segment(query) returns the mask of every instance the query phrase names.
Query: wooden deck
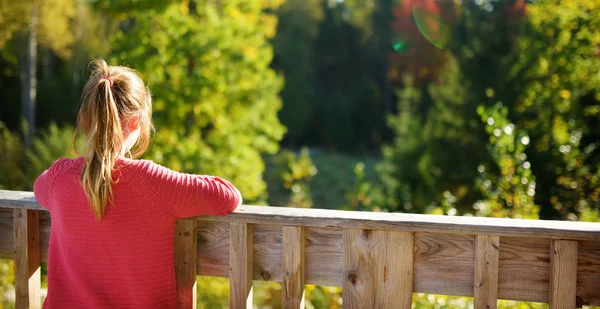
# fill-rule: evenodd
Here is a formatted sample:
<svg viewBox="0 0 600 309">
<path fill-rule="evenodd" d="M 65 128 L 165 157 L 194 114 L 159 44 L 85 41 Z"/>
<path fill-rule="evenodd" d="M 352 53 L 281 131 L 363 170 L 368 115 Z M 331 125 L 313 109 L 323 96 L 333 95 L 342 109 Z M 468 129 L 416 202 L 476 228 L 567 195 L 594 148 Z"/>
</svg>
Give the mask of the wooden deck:
<svg viewBox="0 0 600 309">
<path fill-rule="evenodd" d="M 230 308 L 252 308 L 252 280 L 282 282 L 282 308 L 304 308 L 304 283 L 343 287 L 343 308 L 410 308 L 413 292 L 475 297 L 475 308 L 496 308 L 497 299 L 545 302 L 552 308 L 574 308 L 584 305 L 600 306 L 600 223 L 525 220 L 359 212 L 272 207 L 242 206 L 239 210 L 225 217 L 201 217 L 179 221 L 176 235 L 176 268 L 180 308 L 195 308 L 195 274 L 230 278 Z M 31 192 L 0 191 L 0 258 L 14 258 L 16 262 L 17 308 L 39 308 L 39 264 L 46 261 L 50 229 L 50 215 L 36 203 Z"/>
</svg>

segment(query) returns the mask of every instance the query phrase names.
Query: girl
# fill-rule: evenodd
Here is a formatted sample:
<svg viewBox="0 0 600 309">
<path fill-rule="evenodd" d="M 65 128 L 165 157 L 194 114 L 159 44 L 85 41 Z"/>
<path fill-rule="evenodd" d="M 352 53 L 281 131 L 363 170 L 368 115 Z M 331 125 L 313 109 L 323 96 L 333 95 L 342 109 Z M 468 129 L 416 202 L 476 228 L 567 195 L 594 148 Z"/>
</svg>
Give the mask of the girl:
<svg viewBox="0 0 600 309">
<path fill-rule="evenodd" d="M 35 181 L 34 190 L 37 201 L 50 212 L 52 220 L 48 262 L 48 293 L 44 305 L 44 309 L 95 308 L 177 308 L 177 301 L 174 268 L 174 234 L 176 219 L 208 214 L 226 215 L 242 203 L 239 191 L 227 181 L 214 176 L 202 176 L 179 173 L 149 161 L 131 159 L 146 151 L 152 129 L 150 93 L 136 72 L 126 67 L 108 66 L 103 59 L 92 62 L 95 68 L 83 91 L 75 136 L 82 131 L 87 134 L 86 151 L 79 159 L 59 159 Z"/>
</svg>

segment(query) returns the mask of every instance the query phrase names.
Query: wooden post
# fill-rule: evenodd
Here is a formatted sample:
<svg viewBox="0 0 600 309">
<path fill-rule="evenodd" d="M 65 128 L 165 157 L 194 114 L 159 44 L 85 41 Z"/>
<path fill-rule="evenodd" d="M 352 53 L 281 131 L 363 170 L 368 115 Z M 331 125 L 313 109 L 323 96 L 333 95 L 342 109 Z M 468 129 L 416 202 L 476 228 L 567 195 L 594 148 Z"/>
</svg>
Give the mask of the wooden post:
<svg viewBox="0 0 600 309">
<path fill-rule="evenodd" d="M 474 288 L 474 297 L 475 309 L 497 309 L 498 280 L 499 250 L 499 236 L 492 236 L 478 235 L 476 245 L 475 273 Z"/>
<path fill-rule="evenodd" d="M 379 308 L 410 309 L 412 300 L 413 274 L 413 258 L 414 234 L 407 232 L 396 232 L 392 231 L 347 229 L 343 233 L 343 266 L 344 276 L 342 285 L 343 289 L 343 308 Z"/>
<path fill-rule="evenodd" d="M 305 232 L 303 227 L 285 226 L 282 229 L 283 252 L 282 253 L 282 308 L 293 308 L 295 309 L 304 308 L 305 284 Z"/>
<path fill-rule="evenodd" d="M 253 226 L 247 223 L 233 222 L 230 225 L 229 273 L 230 287 L 230 298 L 229 303 L 231 309 L 239 309 L 241 308 L 252 309 L 253 298 L 252 297 L 253 289 L 252 285 L 253 275 Z"/>
<path fill-rule="evenodd" d="M 577 266 L 578 242 L 566 240 L 552 240 L 551 249 L 551 264 L 550 293 L 550 309 L 567 309 L 576 308 Z"/>
<path fill-rule="evenodd" d="M 39 226 L 40 210 L 14 209 L 13 214 L 14 242 L 15 264 L 15 295 L 16 293 L 15 306 L 16 309 L 34 309 L 41 308 L 41 293 L 40 289 L 41 281 L 40 256 L 40 230 Z"/>
<path fill-rule="evenodd" d="M 196 291 L 196 280 L 197 272 L 196 268 L 197 262 L 197 221 L 194 219 L 179 219 L 176 224 L 175 245 L 175 261 L 176 279 L 178 299 L 178 308 L 183 309 L 195 309 L 197 304 Z"/>
</svg>

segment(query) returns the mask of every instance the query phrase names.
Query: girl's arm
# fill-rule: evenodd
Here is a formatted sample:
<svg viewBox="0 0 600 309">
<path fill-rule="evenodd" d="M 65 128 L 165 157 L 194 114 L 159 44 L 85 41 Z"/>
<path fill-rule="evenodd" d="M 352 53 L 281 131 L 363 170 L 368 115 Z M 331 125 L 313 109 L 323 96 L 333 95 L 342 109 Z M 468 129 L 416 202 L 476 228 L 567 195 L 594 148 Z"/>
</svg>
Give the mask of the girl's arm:
<svg viewBox="0 0 600 309">
<path fill-rule="evenodd" d="M 40 205 L 49 210 L 49 190 L 50 192 L 49 183 L 49 170 L 45 170 L 34 182 L 34 194 L 37 201 Z"/>
<path fill-rule="evenodd" d="M 142 161 L 145 180 L 140 184 L 146 186 L 153 196 L 156 201 L 166 208 L 177 218 L 183 218 L 209 214 L 220 215 L 225 215 L 231 212 L 241 204 L 242 200 L 241 194 L 230 182 L 215 176 L 207 176 L 182 173 L 177 172 L 157 164 L 150 161 Z"/>
</svg>

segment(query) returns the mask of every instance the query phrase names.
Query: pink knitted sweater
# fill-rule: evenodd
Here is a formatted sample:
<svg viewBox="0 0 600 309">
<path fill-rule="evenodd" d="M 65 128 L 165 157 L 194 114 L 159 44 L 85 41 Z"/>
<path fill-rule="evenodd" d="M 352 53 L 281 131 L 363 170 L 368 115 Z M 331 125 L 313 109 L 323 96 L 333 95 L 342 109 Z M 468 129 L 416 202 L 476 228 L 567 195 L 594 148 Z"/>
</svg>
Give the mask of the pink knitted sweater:
<svg viewBox="0 0 600 309">
<path fill-rule="evenodd" d="M 114 176 L 118 181 L 113 187 L 114 203 L 109 204 L 101 221 L 96 220 L 79 181 L 79 176 L 85 163 L 82 157 L 75 159 L 60 159 L 38 177 L 34 185 L 35 197 L 40 204 L 49 210 L 52 219 L 48 266 L 48 293 L 44 305 L 44 309 L 95 308 L 177 308 L 177 300 L 174 267 L 174 232 L 176 219 L 207 214 L 225 215 L 234 210 L 241 202 L 241 197 L 233 185 L 221 178 L 178 173 L 150 161 L 119 158 Z"/>
</svg>

